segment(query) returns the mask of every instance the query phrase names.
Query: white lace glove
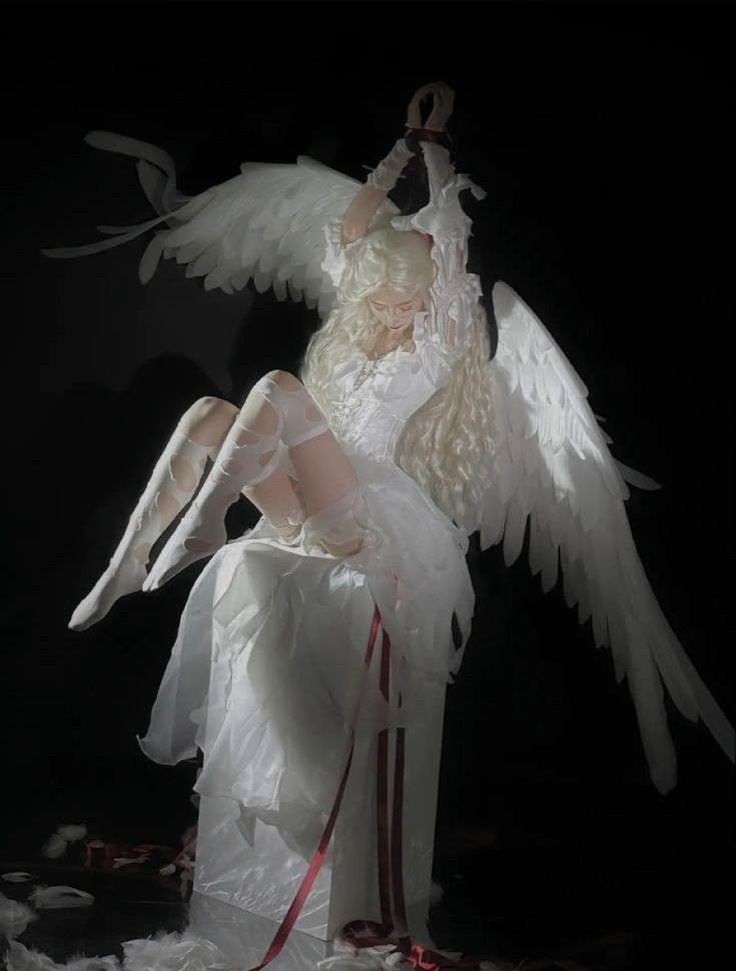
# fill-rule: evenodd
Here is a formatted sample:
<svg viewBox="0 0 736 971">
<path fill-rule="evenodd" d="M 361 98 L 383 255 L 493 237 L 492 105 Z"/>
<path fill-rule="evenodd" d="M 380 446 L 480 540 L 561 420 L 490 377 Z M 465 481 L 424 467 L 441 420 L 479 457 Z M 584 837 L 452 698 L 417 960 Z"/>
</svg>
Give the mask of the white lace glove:
<svg viewBox="0 0 736 971">
<path fill-rule="evenodd" d="M 387 193 L 395 186 L 412 153 L 403 138 L 398 140 L 384 160 L 367 176 L 365 184 Z"/>
</svg>

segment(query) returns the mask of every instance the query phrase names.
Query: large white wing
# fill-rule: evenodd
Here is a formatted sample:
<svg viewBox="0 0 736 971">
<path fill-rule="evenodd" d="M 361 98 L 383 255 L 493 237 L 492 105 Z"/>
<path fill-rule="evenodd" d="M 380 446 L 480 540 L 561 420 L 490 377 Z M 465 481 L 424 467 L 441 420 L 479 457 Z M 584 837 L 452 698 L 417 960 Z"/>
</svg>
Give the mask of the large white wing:
<svg viewBox="0 0 736 971">
<path fill-rule="evenodd" d="M 239 175 L 192 198 L 183 197 L 176 189 L 174 164 L 168 154 L 147 143 L 108 132 L 91 132 L 85 140 L 95 147 L 136 157 L 141 185 L 159 217 L 137 225 L 124 227 L 100 226 L 99 230 L 112 238 L 84 246 L 43 250 L 45 255 L 58 258 L 84 256 L 120 245 L 162 225 L 144 253 L 138 270 L 142 283 L 152 278 L 161 256 L 175 258 L 179 264 L 186 264 L 188 277 L 204 277 L 205 289 L 219 288 L 229 294 L 241 289 L 251 280 L 260 293 L 272 287 L 278 299 L 302 300 L 325 316 L 335 303 L 335 285 L 329 274 L 322 269 L 326 244 L 325 228 L 343 215 L 362 184 L 304 155 L 295 164 L 243 163 Z M 387 199 L 377 215 L 384 216 L 399 212 Z"/>
<path fill-rule="evenodd" d="M 500 282 L 493 288 L 493 304 L 499 332 L 498 349 L 491 364 L 496 424 L 490 481 L 481 509 L 481 541 L 483 548 L 503 540 L 504 560 L 510 565 L 522 550 L 527 519 L 530 525 L 529 557 L 532 573 L 541 573 L 543 590 L 554 587 L 561 563 L 565 601 L 570 607 L 577 604 L 580 623 L 590 618 L 596 645 L 611 648 L 618 680 L 628 679 L 652 780 L 661 793 L 670 790 L 676 782 L 676 756 L 667 723 L 663 683 L 678 709 L 691 720 L 702 719 L 730 759 L 734 761 L 734 730 L 697 673 L 667 621 L 650 586 L 635 547 L 623 503 L 629 494 L 624 477 L 643 487 L 652 482 L 614 461 L 605 436 L 587 402 L 587 389 L 542 323 L 510 287 Z"/>
</svg>

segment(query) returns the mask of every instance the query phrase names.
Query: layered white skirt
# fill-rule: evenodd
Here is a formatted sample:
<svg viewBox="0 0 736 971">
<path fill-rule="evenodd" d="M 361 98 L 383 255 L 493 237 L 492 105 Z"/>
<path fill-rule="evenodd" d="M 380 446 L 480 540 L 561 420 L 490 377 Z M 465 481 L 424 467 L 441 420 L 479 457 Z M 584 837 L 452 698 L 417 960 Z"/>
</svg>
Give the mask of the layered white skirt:
<svg viewBox="0 0 736 971">
<path fill-rule="evenodd" d="M 421 773 L 438 764 L 445 685 L 460 665 L 475 602 L 465 559 L 467 540 L 400 468 L 351 453 L 374 533 L 372 542 L 355 556 L 343 559 L 284 545 L 264 518 L 245 536 L 227 544 L 209 561 L 192 590 L 181 619 L 178 635 L 155 702 L 148 731 L 138 742 L 147 757 L 169 765 L 203 752 L 203 765 L 194 789 L 220 806 L 252 844 L 254 826 L 273 827 L 298 858 L 309 860 L 333 803 L 354 729 L 358 753 L 350 780 L 354 794 L 368 796 L 373 780 L 359 775 L 376 771 L 370 756 L 381 728 L 407 725 L 407 798 L 434 820 L 437 778 L 427 777 L 428 792 L 422 793 Z M 376 607 L 391 644 L 391 688 L 388 701 L 379 690 L 377 662 L 367 670 L 363 659 Z M 422 892 L 428 891 L 433 826 L 412 826 L 412 808 L 405 809 L 409 856 L 425 861 Z M 288 904 L 287 893 L 272 915 L 279 916 Z M 370 875 L 353 872 L 356 882 L 368 880 Z M 247 901 L 231 900 L 248 909 Z"/>
</svg>

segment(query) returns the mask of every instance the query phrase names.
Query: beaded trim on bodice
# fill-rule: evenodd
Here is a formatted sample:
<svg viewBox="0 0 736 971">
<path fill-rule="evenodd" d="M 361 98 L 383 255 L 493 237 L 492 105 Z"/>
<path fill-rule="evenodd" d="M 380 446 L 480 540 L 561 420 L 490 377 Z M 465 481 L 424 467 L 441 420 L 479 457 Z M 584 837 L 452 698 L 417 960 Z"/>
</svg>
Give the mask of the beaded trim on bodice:
<svg viewBox="0 0 736 971">
<path fill-rule="evenodd" d="M 333 377 L 334 385 L 338 391 L 335 402 L 328 417 L 333 432 L 342 443 L 360 453 L 385 461 L 392 461 L 397 443 L 407 421 L 437 390 L 422 366 L 420 354 L 415 351 L 408 351 L 400 346 L 380 357 L 372 360 L 357 350 L 351 358 L 338 366 Z"/>
</svg>

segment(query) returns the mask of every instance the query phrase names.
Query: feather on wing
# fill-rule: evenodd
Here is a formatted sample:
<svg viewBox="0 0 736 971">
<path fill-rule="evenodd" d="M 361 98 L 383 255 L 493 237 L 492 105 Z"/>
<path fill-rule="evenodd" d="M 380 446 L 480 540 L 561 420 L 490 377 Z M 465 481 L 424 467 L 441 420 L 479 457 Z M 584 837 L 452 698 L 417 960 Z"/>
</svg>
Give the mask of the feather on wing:
<svg viewBox="0 0 736 971">
<path fill-rule="evenodd" d="M 144 253 L 138 272 L 142 283 L 150 282 L 162 255 L 187 266 L 187 277 L 204 277 L 205 289 L 219 288 L 228 293 L 242 289 L 250 279 L 259 293 L 273 287 L 278 299 L 303 299 L 311 306 L 317 306 L 322 317 L 328 314 L 335 302 L 335 283 L 322 267 L 325 251 L 325 227 L 343 215 L 362 184 L 304 155 L 294 164 L 244 162 L 240 174 L 189 200 L 176 190 L 174 163 L 166 153 L 152 145 L 108 132 L 91 132 L 85 140 L 95 147 L 139 158 L 138 173 L 145 194 L 158 213 L 158 218 L 130 227 L 97 227 L 114 238 L 83 246 L 42 250 L 46 256 L 64 258 L 88 255 L 123 244 L 164 223 L 170 228 L 160 229 Z M 379 211 L 380 215 L 395 214 L 398 209 L 387 200 Z"/>
<path fill-rule="evenodd" d="M 565 599 L 569 606 L 577 605 L 580 623 L 590 618 L 596 645 L 610 647 L 618 680 L 628 679 L 652 780 L 661 792 L 668 792 L 676 782 L 676 756 L 667 723 L 663 684 L 678 709 L 690 720 L 701 718 L 729 758 L 734 761 L 734 730 L 697 673 L 667 621 L 650 586 L 635 546 L 623 503 L 629 495 L 625 479 L 643 488 L 657 488 L 654 481 L 616 462 L 608 448 L 608 439 L 587 403 L 587 389 L 540 320 L 511 288 L 500 282 L 493 288 L 493 304 L 499 332 L 498 350 L 491 364 L 495 400 L 496 434 L 488 487 L 480 511 L 481 544 L 484 548 L 503 539 L 505 562 L 512 563 L 522 550 L 526 522 L 530 518 L 530 564 L 534 574 L 541 573 L 545 592 L 555 584 L 560 560 Z"/>
</svg>

